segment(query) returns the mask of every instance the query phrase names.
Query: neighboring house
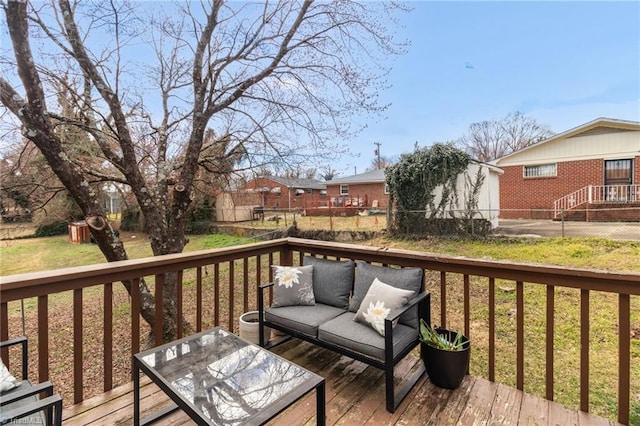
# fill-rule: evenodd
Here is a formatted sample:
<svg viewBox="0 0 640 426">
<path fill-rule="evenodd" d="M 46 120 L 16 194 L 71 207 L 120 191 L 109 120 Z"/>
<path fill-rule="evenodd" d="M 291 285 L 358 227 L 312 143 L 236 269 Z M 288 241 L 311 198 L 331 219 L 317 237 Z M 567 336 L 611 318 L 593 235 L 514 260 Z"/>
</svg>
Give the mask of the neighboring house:
<svg viewBox="0 0 640 426">
<path fill-rule="evenodd" d="M 389 195 L 386 187 L 384 169 L 379 169 L 347 177 L 334 179 L 326 182 L 328 202 L 328 207 L 349 207 L 367 209 L 386 209 L 389 202 Z"/>
<path fill-rule="evenodd" d="M 113 214 L 121 212 L 123 188 L 121 184 L 109 183 L 103 187 L 104 192 L 102 196 L 102 202 L 104 210 L 108 213 Z"/>
<path fill-rule="evenodd" d="M 343 178 L 339 178 L 326 182 L 330 207 L 351 207 L 355 209 L 386 209 L 389 204 L 389 194 L 383 169 L 376 170 Z M 491 222 L 493 227 L 498 226 L 499 198 L 499 176 L 503 171 L 492 165 L 482 163 L 472 162 L 466 171 L 458 177 L 457 186 L 459 196 L 457 205 L 451 207 L 459 211 L 459 216 L 465 216 L 469 181 L 475 182 L 478 171 L 484 176 L 484 181 L 479 190 L 475 218 L 484 218 Z M 441 186 L 435 189 L 437 205 L 441 196 Z"/>
<path fill-rule="evenodd" d="M 322 206 L 326 206 L 327 194 L 326 187 L 324 183 L 314 179 L 286 178 L 270 176 L 256 178 L 240 188 L 239 191 L 247 191 L 261 194 L 260 205 L 267 209 L 300 210 Z"/>
<path fill-rule="evenodd" d="M 501 218 L 547 218 L 558 219 L 564 214 L 565 218 L 580 220 L 640 220 L 640 122 L 600 118 L 495 160 L 495 164 L 504 170 L 500 185 Z"/>
</svg>

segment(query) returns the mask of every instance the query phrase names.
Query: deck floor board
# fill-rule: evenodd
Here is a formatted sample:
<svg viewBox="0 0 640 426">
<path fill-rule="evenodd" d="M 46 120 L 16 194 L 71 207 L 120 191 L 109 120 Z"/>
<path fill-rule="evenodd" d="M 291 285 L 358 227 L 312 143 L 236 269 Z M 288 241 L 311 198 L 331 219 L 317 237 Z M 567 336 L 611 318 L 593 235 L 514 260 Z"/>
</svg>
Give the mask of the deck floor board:
<svg viewBox="0 0 640 426">
<path fill-rule="evenodd" d="M 425 374 L 393 414 L 386 411 L 384 396 L 384 375 L 382 371 L 305 342 L 293 340 L 275 348 L 274 352 L 326 378 L 326 403 L 327 425 L 446 425 L 499 425 L 528 424 L 545 425 L 568 424 L 591 425 L 618 425 L 614 422 L 566 407 L 478 377 L 466 376 L 460 388 L 453 391 L 439 388 L 433 385 Z M 65 409 L 63 413 L 64 426 L 102 425 L 133 425 L 133 384 L 129 383 Z M 274 425 L 314 425 L 316 421 L 315 393 L 310 393 L 270 422 Z M 171 402 L 149 379 L 142 376 L 141 405 L 144 416 L 156 411 Z M 411 374 L 421 361 L 418 357 L 409 356 L 396 367 L 396 387 Z M 176 411 L 155 424 L 160 425 L 193 424 L 182 411 Z"/>
</svg>

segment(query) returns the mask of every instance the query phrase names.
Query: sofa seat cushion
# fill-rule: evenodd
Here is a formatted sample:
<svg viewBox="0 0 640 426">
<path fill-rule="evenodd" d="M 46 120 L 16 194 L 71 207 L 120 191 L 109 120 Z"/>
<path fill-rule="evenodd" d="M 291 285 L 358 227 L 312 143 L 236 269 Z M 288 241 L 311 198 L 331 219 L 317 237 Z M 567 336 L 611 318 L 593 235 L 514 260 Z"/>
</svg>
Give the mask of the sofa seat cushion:
<svg viewBox="0 0 640 426">
<path fill-rule="evenodd" d="M 300 306 L 270 307 L 265 310 L 265 319 L 274 324 L 279 324 L 288 329 L 296 331 L 313 337 L 317 337 L 318 326 L 346 312 L 346 310 L 331 306 L 318 303 L 312 306 Z"/>
<path fill-rule="evenodd" d="M 318 339 L 332 344 L 346 348 L 384 362 L 385 348 L 385 338 L 379 334 L 372 328 L 364 324 L 360 323 L 354 321 L 355 313 L 347 312 L 321 325 L 318 330 Z M 402 324 L 398 324 L 393 330 L 393 349 L 394 357 L 403 349 L 407 347 L 418 335 L 418 330 Z"/>
</svg>

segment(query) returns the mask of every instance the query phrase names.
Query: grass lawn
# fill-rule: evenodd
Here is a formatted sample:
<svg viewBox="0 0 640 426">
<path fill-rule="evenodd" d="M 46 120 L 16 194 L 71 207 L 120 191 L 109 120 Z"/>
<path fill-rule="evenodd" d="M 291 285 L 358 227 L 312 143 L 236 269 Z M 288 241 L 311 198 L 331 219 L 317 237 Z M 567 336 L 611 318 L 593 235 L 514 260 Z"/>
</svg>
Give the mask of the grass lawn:
<svg viewBox="0 0 640 426">
<path fill-rule="evenodd" d="M 488 240 L 434 239 L 415 241 L 400 241 L 387 238 L 379 238 L 364 244 L 470 257 L 522 262 L 541 263 L 616 271 L 640 272 L 640 242 L 616 241 L 592 238 L 563 238 L 533 239 L 521 238 Z M 591 319 L 590 386 L 590 411 L 611 419 L 616 419 L 617 361 L 617 296 L 609 294 L 592 292 L 590 300 Z M 0 265 L 4 275 L 104 262 L 102 255 L 94 244 L 71 245 L 66 236 L 49 238 L 0 241 Z M 573 408 L 579 406 L 579 355 L 580 333 L 579 325 L 580 291 L 560 288 L 556 290 L 555 329 L 555 400 Z M 545 286 L 525 283 L 525 391 L 544 397 L 545 308 Z M 515 283 L 497 280 L 496 285 L 496 380 L 515 387 L 515 290 Z M 471 374 L 487 377 L 487 313 L 488 285 L 486 279 L 471 277 L 471 338 L 473 342 Z M 640 297 L 632 297 L 632 321 L 631 424 L 640 424 Z M 336 229 L 379 229 L 384 226 L 384 215 L 355 218 L 333 218 L 297 217 L 298 227 L 305 228 L 331 225 Z M 463 328 L 462 307 L 462 278 L 449 274 L 448 327 L 459 330 Z M 191 236 L 185 252 L 249 242 L 254 240 L 223 235 Z M 150 257 L 151 253 L 145 234 L 121 233 L 130 258 Z M 439 274 L 429 274 L 427 284 L 433 296 L 432 311 L 434 325 L 439 323 Z M 65 294 L 51 301 L 50 316 L 66 310 L 56 308 L 69 306 L 72 294 Z M 116 295 L 116 314 L 128 319 L 129 306 L 126 293 Z M 56 364 L 52 369 L 52 378 L 62 382 L 69 366 Z M 128 379 L 128 365 L 114 367 L 123 381 Z M 69 330 L 62 326 L 50 328 L 63 334 L 58 338 L 63 341 Z M 185 275 L 185 289 L 193 285 L 193 278 Z M 95 308 L 87 306 L 84 314 L 89 317 Z M 87 375 L 94 374 L 100 383 L 100 372 L 91 373 L 87 366 Z M 91 298 L 89 291 L 85 297 L 86 306 Z M 12 310 L 12 319 L 19 315 L 17 310 Z M 85 322 L 86 330 L 90 329 L 88 318 Z"/>
</svg>

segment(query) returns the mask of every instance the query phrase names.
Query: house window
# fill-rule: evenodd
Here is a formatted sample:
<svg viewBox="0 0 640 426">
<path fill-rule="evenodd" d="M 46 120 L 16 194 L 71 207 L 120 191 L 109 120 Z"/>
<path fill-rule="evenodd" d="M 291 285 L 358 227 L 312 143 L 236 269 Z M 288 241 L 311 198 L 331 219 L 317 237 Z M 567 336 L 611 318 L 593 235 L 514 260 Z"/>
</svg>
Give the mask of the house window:
<svg viewBox="0 0 640 426">
<path fill-rule="evenodd" d="M 340 194 L 343 195 L 348 195 L 349 193 L 349 185 L 340 185 Z"/>
<path fill-rule="evenodd" d="M 605 160 L 605 178 L 604 185 L 628 185 L 632 183 L 632 177 L 633 163 L 631 159 L 624 159 L 620 160 Z"/>
<path fill-rule="evenodd" d="M 384 194 L 389 194 L 390 190 L 389 192 L 389 186 L 385 181 L 384 186 L 384 190 L 383 188 Z"/>
<path fill-rule="evenodd" d="M 297 197 L 305 193 L 305 190 L 300 188 L 299 188 L 295 190 L 295 196 Z"/>
<path fill-rule="evenodd" d="M 307 188 L 306 191 L 306 193 L 311 195 L 313 193 L 313 189 L 309 188 Z"/>
<path fill-rule="evenodd" d="M 525 166 L 523 172 L 525 178 L 529 178 L 552 177 L 557 177 L 557 164 L 543 164 L 545 165 Z"/>
</svg>

